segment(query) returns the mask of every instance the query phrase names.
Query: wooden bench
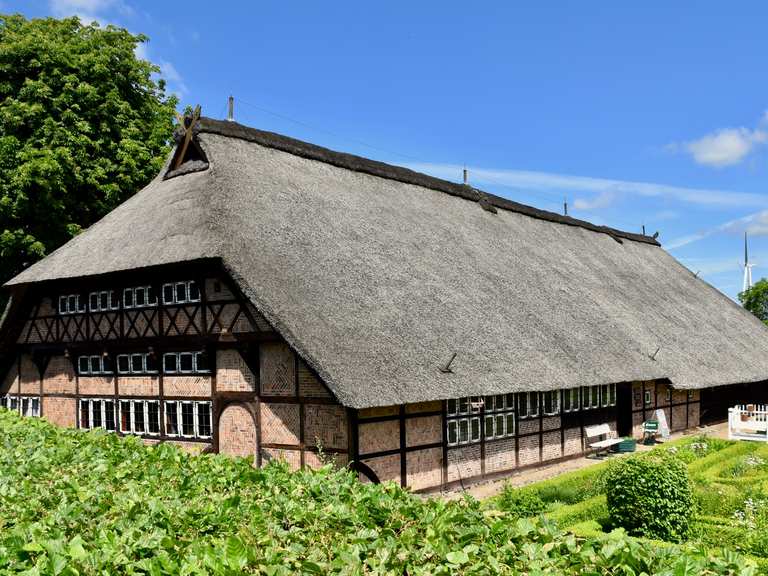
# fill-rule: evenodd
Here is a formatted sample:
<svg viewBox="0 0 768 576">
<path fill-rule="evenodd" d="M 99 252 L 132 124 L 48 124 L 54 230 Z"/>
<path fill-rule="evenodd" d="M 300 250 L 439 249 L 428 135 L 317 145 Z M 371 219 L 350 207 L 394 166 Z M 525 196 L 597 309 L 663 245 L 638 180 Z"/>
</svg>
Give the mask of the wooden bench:
<svg viewBox="0 0 768 576">
<path fill-rule="evenodd" d="M 589 447 L 597 450 L 598 453 L 603 450 L 607 452 L 608 449 L 622 442 L 621 438 L 612 437 L 612 432 L 609 425 L 607 423 L 598 425 L 585 427 L 584 430 L 585 435 L 588 441 L 592 438 L 603 438 L 597 441 L 589 443 Z"/>
</svg>

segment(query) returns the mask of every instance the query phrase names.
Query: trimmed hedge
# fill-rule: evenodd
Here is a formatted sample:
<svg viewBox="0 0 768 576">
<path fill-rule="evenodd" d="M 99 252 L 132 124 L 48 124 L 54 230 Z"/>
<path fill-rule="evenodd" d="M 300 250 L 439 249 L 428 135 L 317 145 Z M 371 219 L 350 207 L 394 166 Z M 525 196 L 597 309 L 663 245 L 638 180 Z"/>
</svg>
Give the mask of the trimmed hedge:
<svg viewBox="0 0 768 576">
<path fill-rule="evenodd" d="M 685 464 L 666 451 L 656 451 L 643 455 L 622 459 L 611 464 L 605 476 L 607 508 L 613 525 L 623 527 L 629 534 L 670 541 L 681 541 L 689 534 L 694 508 L 693 487 Z"/>
</svg>

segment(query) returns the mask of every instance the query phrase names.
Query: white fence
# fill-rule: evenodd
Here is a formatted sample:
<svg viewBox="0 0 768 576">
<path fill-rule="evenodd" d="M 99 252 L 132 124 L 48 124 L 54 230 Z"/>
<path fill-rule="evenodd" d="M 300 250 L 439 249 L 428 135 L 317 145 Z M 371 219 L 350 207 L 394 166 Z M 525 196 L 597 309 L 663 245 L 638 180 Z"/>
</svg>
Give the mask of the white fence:
<svg viewBox="0 0 768 576">
<path fill-rule="evenodd" d="M 760 405 L 749 404 L 745 405 L 738 405 L 729 409 L 728 424 L 728 439 L 741 440 L 768 441 L 768 405 Z"/>
</svg>

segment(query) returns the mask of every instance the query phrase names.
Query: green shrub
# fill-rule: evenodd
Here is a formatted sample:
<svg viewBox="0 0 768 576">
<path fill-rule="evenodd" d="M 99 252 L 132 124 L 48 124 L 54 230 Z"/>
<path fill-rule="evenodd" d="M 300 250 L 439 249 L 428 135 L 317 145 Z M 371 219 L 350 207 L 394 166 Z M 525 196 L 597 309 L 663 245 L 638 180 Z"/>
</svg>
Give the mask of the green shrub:
<svg viewBox="0 0 768 576">
<path fill-rule="evenodd" d="M 514 487 L 508 484 L 506 484 L 497 499 L 496 506 L 513 518 L 525 518 L 539 515 L 546 510 L 547 506 L 536 493 L 530 490 L 520 489 Z"/>
<path fill-rule="evenodd" d="M 606 475 L 606 495 L 608 511 L 613 524 L 624 528 L 630 534 L 671 541 L 680 541 L 688 535 L 694 507 L 693 492 L 687 468 L 683 462 L 663 451 L 659 451 L 616 461 L 610 466 Z"/>
</svg>

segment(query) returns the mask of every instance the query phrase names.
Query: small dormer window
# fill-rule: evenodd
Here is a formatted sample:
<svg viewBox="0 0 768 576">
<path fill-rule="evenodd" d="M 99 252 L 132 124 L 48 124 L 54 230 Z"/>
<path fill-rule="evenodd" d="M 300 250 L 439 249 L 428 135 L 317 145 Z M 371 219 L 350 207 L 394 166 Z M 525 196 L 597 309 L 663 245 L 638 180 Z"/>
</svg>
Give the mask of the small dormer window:
<svg viewBox="0 0 768 576">
<path fill-rule="evenodd" d="M 182 117 L 178 116 L 178 124 L 174 136 L 177 146 L 168 171 L 164 178 L 170 178 L 193 172 L 206 170 L 209 165 L 207 158 L 197 139 L 197 132 L 199 128 L 200 106 L 197 106 L 192 114 L 187 114 Z"/>
</svg>

